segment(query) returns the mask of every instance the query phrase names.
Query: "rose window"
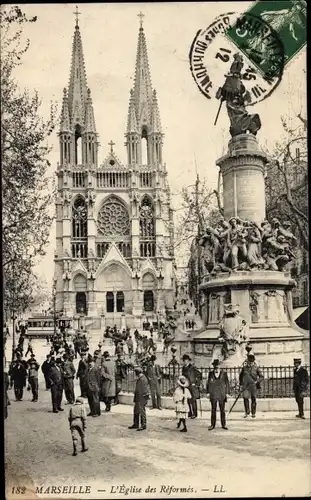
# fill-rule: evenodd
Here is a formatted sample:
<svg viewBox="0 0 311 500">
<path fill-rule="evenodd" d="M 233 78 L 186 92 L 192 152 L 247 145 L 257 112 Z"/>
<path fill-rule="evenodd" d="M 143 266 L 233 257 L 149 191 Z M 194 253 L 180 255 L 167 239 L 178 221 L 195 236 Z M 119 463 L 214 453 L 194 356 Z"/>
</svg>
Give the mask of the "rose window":
<svg viewBox="0 0 311 500">
<path fill-rule="evenodd" d="M 130 224 L 129 215 L 125 207 L 118 200 L 114 199 L 103 205 L 103 206 L 99 212 L 98 217 L 97 226 L 98 224 L 98 230 L 102 233 L 107 237 L 112 238 L 117 238 L 121 236 L 128 235 L 130 234 Z"/>
</svg>

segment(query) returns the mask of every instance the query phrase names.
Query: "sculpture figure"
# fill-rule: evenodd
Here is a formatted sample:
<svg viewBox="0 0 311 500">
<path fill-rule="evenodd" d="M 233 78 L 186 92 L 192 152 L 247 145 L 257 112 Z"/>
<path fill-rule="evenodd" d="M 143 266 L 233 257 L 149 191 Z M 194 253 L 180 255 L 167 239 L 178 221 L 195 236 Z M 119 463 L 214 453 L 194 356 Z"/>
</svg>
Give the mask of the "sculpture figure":
<svg viewBox="0 0 311 500">
<path fill-rule="evenodd" d="M 224 361 L 236 354 L 240 352 L 243 344 L 247 342 L 246 327 L 246 322 L 239 313 L 239 309 L 231 304 L 225 305 L 225 310 L 224 315 L 219 325 L 220 331 L 220 335 L 219 339 L 222 341 L 222 347 L 221 351 Z"/>
<path fill-rule="evenodd" d="M 225 84 L 216 92 L 216 98 L 221 100 L 215 123 L 216 124 L 221 107 L 223 102 L 226 101 L 227 110 L 230 121 L 230 133 L 232 137 L 249 132 L 255 136 L 261 127 L 261 122 L 258 114 L 249 114 L 246 109 L 246 105 L 251 102 L 251 97 L 249 92 L 245 88 L 242 82 L 241 72 L 244 65 L 243 58 L 240 54 L 234 54 L 234 61 L 231 66 L 230 71 L 226 78 Z"/>
<path fill-rule="evenodd" d="M 247 231 L 241 222 L 242 222 L 239 218 L 235 217 L 231 217 L 229 220 L 230 227 L 229 236 L 229 240 L 231 259 L 231 266 L 232 270 L 236 270 L 241 262 L 238 261 L 245 261 L 247 257 L 247 250 L 246 243 Z"/>
<path fill-rule="evenodd" d="M 249 226 L 248 234 L 247 238 L 248 240 L 248 244 L 247 253 L 248 263 L 251 268 L 256 268 L 263 267 L 265 262 L 261 254 L 261 243 L 262 239 L 260 230 L 255 222 L 251 222 Z"/>
</svg>

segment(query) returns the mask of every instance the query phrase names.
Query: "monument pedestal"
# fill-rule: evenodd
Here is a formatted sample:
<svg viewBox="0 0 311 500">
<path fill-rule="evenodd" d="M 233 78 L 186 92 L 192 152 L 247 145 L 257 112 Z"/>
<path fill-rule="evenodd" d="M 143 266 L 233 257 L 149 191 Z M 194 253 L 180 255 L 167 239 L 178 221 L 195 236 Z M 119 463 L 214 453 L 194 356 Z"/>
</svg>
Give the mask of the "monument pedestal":
<svg viewBox="0 0 311 500">
<path fill-rule="evenodd" d="M 231 273 L 220 273 L 215 277 L 200 285 L 200 289 L 204 292 L 208 320 L 206 330 L 195 337 L 194 343 L 206 343 L 207 345 L 220 346 L 218 339 L 220 334 L 219 324 L 224 315 L 225 305 L 230 303 L 237 307 L 241 316 L 246 322 L 246 333 L 252 346 L 252 350 L 260 364 L 267 366 L 292 364 L 294 355 L 302 356 L 304 333 L 294 323 L 292 313 L 292 303 L 291 290 L 295 286 L 295 282 L 288 273 L 273 271 L 257 270 L 259 271 L 238 271 Z M 216 357 L 216 347 L 209 350 L 209 358 Z"/>
</svg>

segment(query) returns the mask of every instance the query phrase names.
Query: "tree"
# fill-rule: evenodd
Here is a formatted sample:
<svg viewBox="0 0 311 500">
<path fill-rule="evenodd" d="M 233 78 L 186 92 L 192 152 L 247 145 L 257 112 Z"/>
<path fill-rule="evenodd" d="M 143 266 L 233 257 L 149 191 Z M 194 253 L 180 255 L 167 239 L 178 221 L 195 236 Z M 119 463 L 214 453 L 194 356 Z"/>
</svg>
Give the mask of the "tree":
<svg viewBox="0 0 311 500">
<path fill-rule="evenodd" d="M 32 299 L 32 291 L 36 278 L 33 272 L 36 256 L 45 254 L 44 249 L 48 240 L 53 217 L 50 212 L 54 196 L 54 183 L 47 173 L 49 166 L 48 156 L 51 150 L 46 144 L 48 138 L 55 126 L 55 107 L 51 104 L 49 120 L 45 121 L 40 116 L 41 102 L 36 91 L 31 94 L 27 89 L 21 90 L 14 76 L 14 69 L 21 64 L 22 58 L 29 46 L 29 40 L 24 41 L 22 36 L 25 23 L 34 23 L 37 17 L 29 18 L 16 6 L 0 9 L 1 40 L 1 157 L 2 171 L 2 249 L 4 276 L 4 307 L 15 310 L 17 305 L 25 309 Z"/>
<path fill-rule="evenodd" d="M 287 120 L 282 120 L 284 135 L 275 145 L 274 149 L 269 155 L 271 159 L 267 169 L 266 182 L 266 208 L 268 218 L 276 217 L 281 221 L 288 220 L 291 222 L 293 230 L 304 248 L 309 251 L 308 199 L 308 169 L 307 146 L 307 120 L 299 114 L 296 118 L 294 126 L 290 126 Z"/>
</svg>

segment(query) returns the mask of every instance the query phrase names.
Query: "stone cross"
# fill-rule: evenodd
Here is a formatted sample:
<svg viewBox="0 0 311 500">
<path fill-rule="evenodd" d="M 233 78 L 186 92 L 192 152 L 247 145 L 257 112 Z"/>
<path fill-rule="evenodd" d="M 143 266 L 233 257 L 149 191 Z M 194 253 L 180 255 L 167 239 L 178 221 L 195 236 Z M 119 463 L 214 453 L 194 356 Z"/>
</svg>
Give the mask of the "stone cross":
<svg viewBox="0 0 311 500">
<path fill-rule="evenodd" d="M 113 147 L 115 144 L 112 140 L 107 144 L 110 145 L 110 152 L 113 153 Z"/>
<path fill-rule="evenodd" d="M 140 26 L 142 29 L 143 22 L 143 18 L 146 16 L 141 12 L 137 15 L 140 19 Z"/>
<path fill-rule="evenodd" d="M 76 26 L 78 26 L 78 16 L 82 14 L 78 11 L 78 6 L 76 6 L 76 11 L 75 9 L 74 14 L 76 17 Z"/>
</svg>

